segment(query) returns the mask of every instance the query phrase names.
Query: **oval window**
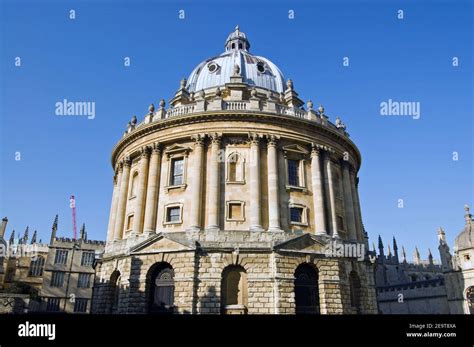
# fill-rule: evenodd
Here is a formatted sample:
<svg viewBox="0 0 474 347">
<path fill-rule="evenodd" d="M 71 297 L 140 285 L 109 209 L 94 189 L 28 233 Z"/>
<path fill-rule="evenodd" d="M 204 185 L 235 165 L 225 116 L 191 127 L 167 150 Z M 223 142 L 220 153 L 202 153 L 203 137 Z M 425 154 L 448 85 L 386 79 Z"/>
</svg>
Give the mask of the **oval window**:
<svg viewBox="0 0 474 347">
<path fill-rule="evenodd" d="M 266 69 L 265 68 L 265 64 L 262 62 L 258 62 L 257 65 L 257 69 L 260 73 L 264 73 Z"/>
<path fill-rule="evenodd" d="M 209 72 L 213 73 L 215 72 L 219 69 L 219 65 L 214 62 L 212 62 L 208 64 L 208 68 Z"/>
</svg>

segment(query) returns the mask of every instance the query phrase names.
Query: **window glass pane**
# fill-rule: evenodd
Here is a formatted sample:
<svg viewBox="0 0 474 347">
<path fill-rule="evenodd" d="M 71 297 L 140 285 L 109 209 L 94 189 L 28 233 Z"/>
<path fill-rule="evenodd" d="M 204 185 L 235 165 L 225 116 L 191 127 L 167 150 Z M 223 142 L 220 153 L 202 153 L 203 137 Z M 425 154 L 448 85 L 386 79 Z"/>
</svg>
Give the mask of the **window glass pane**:
<svg viewBox="0 0 474 347">
<path fill-rule="evenodd" d="M 51 286 L 54 287 L 62 287 L 63 285 L 64 277 L 64 273 L 62 272 L 58 272 L 54 271 L 56 272 L 52 272 L 51 282 Z"/>
<path fill-rule="evenodd" d="M 81 266 L 91 266 L 93 265 L 94 257 L 94 252 L 83 252 L 82 255 L 81 262 Z"/>
<path fill-rule="evenodd" d="M 290 208 L 290 212 L 291 222 L 296 222 L 301 223 L 302 221 L 302 216 L 303 210 L 302 208 L 298 208 L 292 207 L 294 208 Z"/>
<path fill-rule="evenodd" d="M 78 279 L 78 288 L 89 288 L 90 284 L 90 274 L 86 273 L 80 273 Z"/>
<path fill-rule="evenodd" d="M 167 221 L 170 222 L 179 222 L 180 220 L 180 208 L 178 207 L 171 207 L 169 208 L 168 209 L 168 216 Z"/>
<path fill-rule="evenodd" d="M 299 162 L 296 160 L 288 160 L 288 179 L 289 185 L 294 186 L 299 186 Z"/>
<path fill-rule="evenodd" d="M 55 264 L 60 264 L 64 265 L 67 263 L 68 251 L 66 250 L 56 250 L 55 259 Z"/>
<path fill-rule="evenodd" d="M 184 163 L 184 159 L 174 159 L 172 162 L 172 185 L 179 185 L 183 184 Z"/>
</svg>

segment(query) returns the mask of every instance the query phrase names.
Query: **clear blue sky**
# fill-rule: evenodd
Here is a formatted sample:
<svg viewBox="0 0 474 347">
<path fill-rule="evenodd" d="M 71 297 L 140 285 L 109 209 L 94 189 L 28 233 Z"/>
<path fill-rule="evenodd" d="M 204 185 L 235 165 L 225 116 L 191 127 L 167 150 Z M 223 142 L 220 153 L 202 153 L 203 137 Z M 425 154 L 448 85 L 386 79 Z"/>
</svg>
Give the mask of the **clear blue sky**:
<svg viewBox="0 0 474 347">
<path fill-rule="evenodd" d="M 231 2 L 217 1 L 38 1 L 0 0 L 1 50 L 1 126 L 0 215 L 9 217 L 8 237 L 12 229 L 23 232 L 26 226 L 37 229 L 42 240 L 48 240 L 54 215 L 59 213 L 59 235 L 72 236 L 72 226 L 69 195 L 76 194 L 78 222 L 86 224 L 90 238 L 105 239 L 112 188 L 111 150 L 134 113 L 141 120 L 151 102 L 158 104 L 161 97 L 170 100 L 180 83 L 200 61 L 222 52 L 225 39 L 237 23 L 250 39 L 252 52 L 269 58 L 280 67 L 286 78 L 292 78 L 302 99 L 322 103 L 331 119 L 340 114 L 363 157 L 360 174 L 360 193 L 364 222 L 372 243 L 380 233 L 386 242 L 396 235 L 399 246 L 405 245 L 410 257 L 416 244 L 426 259 L 428 246 L 437 258 L 436 230 L 440 225 L 445 228 L 451 245 L 464 224 L 463 204 L 473 204 L 473 53 L 472 2 L 466 1 L 256 1 Z M 95 101 L 97 118 L 55 116 L 55 103 L 65 98 L 72 101 Z M 421 118 L 380 116 L 379 103 L 389 100 L 421 102 Z M 125 56 L 131 57 L 131 66 L 127 68 L 122 64 Z M 405 20 L 397 19 L 397 9 L 404 9 Z M 76 20 L 69 20 L 69 9 L 76 10 Z M 350 67 L 343 67 L 342 58 L 350 57 Z M 185 9 L 185 20 L 178 19 L 179 9 Z M 295 20 L 288 20 L 289 9 L 295 10 Z M 459 67 L 452 67 L 453 56 L 459 57 Z M 452 161 L 452 151 L 459 152 L 459 161 Z M 404 199 L 404 209 L 397 208 L 398 198 Z M 15 67 L 15 57 L 21 57 L 22 67 Z M 21 161 L 15 161 L 16 151 L 21 152 Z"/>
</svg>

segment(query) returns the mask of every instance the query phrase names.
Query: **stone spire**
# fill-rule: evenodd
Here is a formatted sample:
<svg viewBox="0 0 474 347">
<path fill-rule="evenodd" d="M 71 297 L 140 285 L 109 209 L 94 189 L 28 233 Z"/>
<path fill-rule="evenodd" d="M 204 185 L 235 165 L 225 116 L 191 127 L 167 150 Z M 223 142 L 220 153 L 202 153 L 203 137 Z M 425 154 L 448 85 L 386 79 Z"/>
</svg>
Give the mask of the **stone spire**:
<svg viewBox="0 0 474 347">
<path fill-rule="evenodd" d="M 37 235 L 37 230 L 35 230 L 32 237 L 31 241 L 31 245 L 32 244 L 36 243 Z"/>
<path fill-rule="evenodd" d="M 403 263 L 407 263 L 407 259 L 406 252 L 403 246 L 402 247 L 402 251 Z"/>
<path fill-rule="evenodd" d="M 452 255 L 451 255 L 449 247 L 447 243 L 445 233 L 443 229 L 444 228 L 439 227 L 438 232 L 437 232 L 439 240 L 439 244 L 438 248 L 440 256 L 442 270 L 445 271 L 449 271 L 453 269 Z"/>
<path fill-rule="evenodd" d="M 394 236 L 393 237 L 393 247 L 394 255 L 394 259 L 397 264 L 399 263 L 398 250 L 398 248 L 396 240 Z"/>
<path fill-rule="evenodd" d="M 80 239 L 81 239 L 85 241 L 87 241 L 87 234 L 85 226 L 85 223 L 83 223 L 80 230 Z"/>
<path fill-rule="evenodd" d="M 52 226 L 52 230 L 51 235 L 50 244 L 53 244 L 54 239 L 55 241 L 58 225 L 58 215 L 56 215 Z"/>
<path fill-rule="evenodd" d="M 14 243 L 15 235 L 15 230 L 12 230 L 11 237 L 10 235 L 9 243 L 10 245 Z"/>
<path fill-rule="evenodd" d="M 429 263 L 432 267 L 434 265 L 433 258 L 433 256 L 430 249 L 429 248 L 428 261 L 429 259 Z"/>
<path fill-rule="evenodd" d="M 387 247 L 388 249 L 387 257 L 390 258 L 392 257 L 391 248 L 389 243 Z"/>
<path fill-rule="evenodd" d="M 419 264 L 421 263 L 420 254 L 417 247 L 415 247 L 414 256 L 413 254 L 414 264 L 420 265 Z"/>
<path fill-rule="evenodd" d="M 5 216 L 2 220 L 0 227 L 0 239 L 4 238 L 5 233 L 7 224 L 8 222 L 8 218 L 6 217 Z"/>
<path fill-rule="evenodd" d="M 379 252 L 380 256 L 384 257 L 384 248 L 382 240 L 380 234 L 378 237 L 378 244 Z"/>
<path fill-rule="evenodd" d="M 27 244 L 29 237 L 29 226 L 27 226 L 25 230 L 23 238 L 20 241 L 20 243 L 25 244 Z"/>
</svg>

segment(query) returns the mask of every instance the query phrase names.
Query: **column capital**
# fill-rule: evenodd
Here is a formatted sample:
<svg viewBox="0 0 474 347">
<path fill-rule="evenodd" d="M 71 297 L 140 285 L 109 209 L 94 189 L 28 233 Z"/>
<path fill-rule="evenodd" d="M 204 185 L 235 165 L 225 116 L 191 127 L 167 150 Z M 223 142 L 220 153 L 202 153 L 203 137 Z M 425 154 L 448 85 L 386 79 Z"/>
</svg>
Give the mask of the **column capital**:
<svg viewBox="0 0 474 347">
<path fill-rule="evenodd" d="M 124 169 L 126 167 L 131 167 L 132 161 L 131 157 L 129 156 L 128 156 L 124 158 L 123 161 L 123 165 Z"/>
<path fill-rule="evenodd" d="M 222 137 L 222 133 L 213 133 L 209 135 L 210 141 L 211 139 L 211 144 L 216 144 L 220 146 L 221 145 Z"/>
<path fill-rule="evenodd" d="M 151 148 L 149 146 L 145 146 L 140 148 L 140 157 L 143 158 L 149 158 L 151 153 Z"/>
<path fill-rule="evenodd" d="M 205 139 L 206 135 L 204 134 L 196 134 L 191 136 L 191 139 L 194 140 L 196 146 L 203 146 L 204 144 Z"/>
<path fill-rule="evenodd" d="M 150 145 L 151 152 L 154 154 L 161 154 L 162 150 L 162 147 L 160 142 L 155 142 Z"/>
<path fill-rule="evenodd" d="M 248 135 L 249 137 L 249 141 L 251 145 L 259 145 L 260 140 L 261 136 L 260 134 L 254 133 L 249 133 Z"/>
<path fill-rule="evenodd" d="M 277 144 L 280 138 L 279 136 L 271 134 L 268 134 L 264 136 L 267 138 L 267 146 L 270 147 L 275 147 Z"/>
</svg>

